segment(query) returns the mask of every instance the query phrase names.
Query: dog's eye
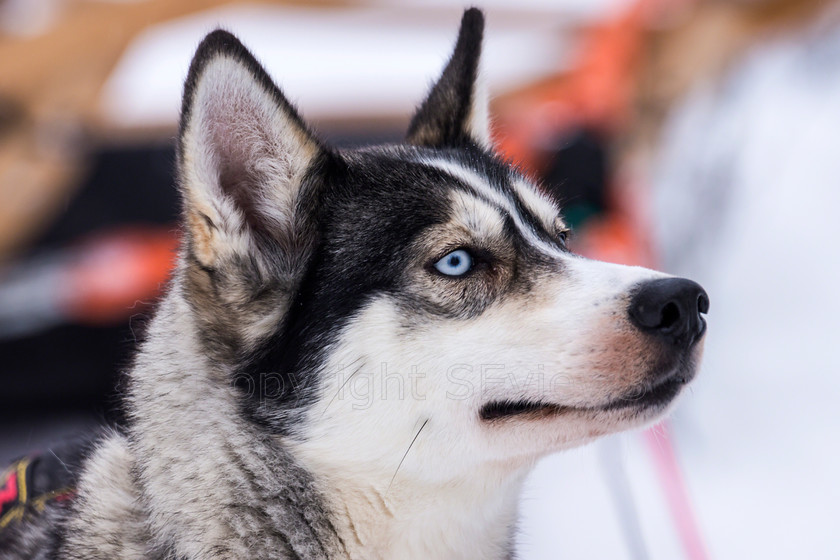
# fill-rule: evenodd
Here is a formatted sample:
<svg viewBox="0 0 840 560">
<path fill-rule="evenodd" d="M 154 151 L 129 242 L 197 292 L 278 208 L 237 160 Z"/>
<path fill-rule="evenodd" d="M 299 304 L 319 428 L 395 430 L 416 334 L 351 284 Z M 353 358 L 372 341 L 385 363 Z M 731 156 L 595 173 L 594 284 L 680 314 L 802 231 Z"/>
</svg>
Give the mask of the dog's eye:
<svg viewBox="0 0 840 560">
<path fill-rule="evenodd" d="M 568 230 L 563 230 L 558 232 L 558 238 L 561 244 L 565 247 L 567 242 L 568 236 Z"/>
<path fill-rule="evenodd" d="M 458 277 L 462 276 L 471 270 L 473 265 L 473 258 L 470 253 L 463 249 L 458 249 L 446 255 L 435 263 L 435 268 L 441 273 L 448 276 Z"/>
<path fill-rule="evenodd" d="M 557 238 L 559 244 L 565 248 L 569 237 L 570 231 L 568 227 L 562 219 L 558 217 L 555 221 L 554 225 Z"/>
</svg>

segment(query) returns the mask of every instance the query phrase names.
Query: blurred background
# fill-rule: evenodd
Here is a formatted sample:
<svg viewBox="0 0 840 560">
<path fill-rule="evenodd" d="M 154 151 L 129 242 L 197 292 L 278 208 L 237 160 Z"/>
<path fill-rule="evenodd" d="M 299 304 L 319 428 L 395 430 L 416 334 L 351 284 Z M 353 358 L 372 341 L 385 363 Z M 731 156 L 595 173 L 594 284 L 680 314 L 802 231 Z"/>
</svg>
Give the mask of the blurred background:
<svg viewBox="0 0 840 560">
<path fill-rule="evenodd" d="M 544 460 L 525 487 L 517 548 L 522 559 L 839 558 L 840 505 L 840 257 L 840 6 L 828 0 L 485 0 L 488 27 L 483 68 L 493 96 L 494 136 L 502 154 L 522 164 L 535 178 L 563 189 L 575 250 L 598 259 L 650 266 L 701 281 L 712 299 L 703 371 L 668 423 Z M 450 53 L 463 4 L 446 0 L 225 1 L 221 0 L 0 0 L 0 464 L 105 420 L 120 421 L 116 406 L 122 372 L 129 365 L 135 341 L 168 275 L 178 238 L 173 146 L 183 81 L 193 49 L 204 34 L 219 24 L 239 35 L 324 137 L 341 146 L 400 140 L 412 111 Z"/>
</svg>

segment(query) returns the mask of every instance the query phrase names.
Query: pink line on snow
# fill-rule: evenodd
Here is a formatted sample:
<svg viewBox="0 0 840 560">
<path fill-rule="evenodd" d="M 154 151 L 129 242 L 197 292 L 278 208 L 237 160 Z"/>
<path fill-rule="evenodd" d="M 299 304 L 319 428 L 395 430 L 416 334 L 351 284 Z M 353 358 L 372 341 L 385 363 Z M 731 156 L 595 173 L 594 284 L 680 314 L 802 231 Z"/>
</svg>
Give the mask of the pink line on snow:
<svg viewBox="0 0 840 560">
<path fill-rule="evenodd" d="M 658 477 L 677 527 L 678 532 L 688 560 L 708 560 L 707 550 L 699 529 L 684 480 L 671 439 L 667 423 L 663 422 L 643 432 L 644 437 L 658 473 Z"/>
</svg>

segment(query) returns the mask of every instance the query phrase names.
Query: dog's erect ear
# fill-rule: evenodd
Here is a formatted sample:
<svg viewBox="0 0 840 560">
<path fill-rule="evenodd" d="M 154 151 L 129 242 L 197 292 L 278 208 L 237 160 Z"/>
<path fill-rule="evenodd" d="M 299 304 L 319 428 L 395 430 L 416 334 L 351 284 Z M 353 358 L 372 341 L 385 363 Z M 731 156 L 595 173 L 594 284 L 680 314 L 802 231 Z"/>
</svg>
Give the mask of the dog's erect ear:
<svg viewBox="0 0 840 560">
<path fill-rule="evenodd" d="M 470 7 L 463 15 L 455 49 L 439 80 L 433 86 L 429 94 L 416 113 L 410 123 L 407 140 L 411 144 L 433 147 L 453 147 L 472 142 L 486 148 L 491 148 L 489 129 L 488 97 L 478 75 L 484 25 L 484 17 L 481 11 Z"/>
<path fill-rule="evenodd" d="M 189 247 L 192 256 L 205 268 L 214 269 L 223 261 L 238 256 L 252 259 L 256 248 L 267 242 L 276 248 L 274 258 L 291 268 L 300 267 L 301 253 L 306 251 L 307 241 L 301 237 L 305 228 L 300 210 L 306 206 L 305 178 L 325 151 L 265 71 L 243 45 L 230 33 L 218 29 L 202 41 L 191 64 L 185 87 L 178 145 L 179 169 Z"/>
</svg>

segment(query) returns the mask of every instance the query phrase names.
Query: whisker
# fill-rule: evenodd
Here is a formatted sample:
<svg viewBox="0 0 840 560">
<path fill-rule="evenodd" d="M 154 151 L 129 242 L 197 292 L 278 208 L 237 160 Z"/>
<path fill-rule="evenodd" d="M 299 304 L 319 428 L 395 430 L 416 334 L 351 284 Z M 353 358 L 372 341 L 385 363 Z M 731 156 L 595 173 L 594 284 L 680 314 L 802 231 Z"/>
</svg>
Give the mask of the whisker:
<svg viewBox="0 0 840 560">
<path fill-rule="evenodd" d="M 389 490 L 394 481 L 397 474 L 407 455 L 419 436 L 421 431 L 425 428 L 429 420 L 428 417 L 422 425 L 418 431 L 415 435 L 407 449 L 398 465 L 386 491 Z"/>
<path fill-rule="evenodd" d="M 72 474 L 71 471 L 64 461 L 60 458 L 58 456 L 52 449 L 49 449 L 49 451 L 59 462 L 62 466 L 68 473 Z"/>
<path fill-rule="evenodd" d="M 363 367 L 364 367 L 365 363 L 363 362 L 358 368 L 351 373 L 338 389 L 335 394 L 329 402 L 322 413 L 321 418 L 325 415 L 331 405 L 342 391 L 347 384 L 354 376 L 360 372 Z M 349 364 L 351 366 L 363 359 L 362 358 L 361 356 Z"/>
</svg>

